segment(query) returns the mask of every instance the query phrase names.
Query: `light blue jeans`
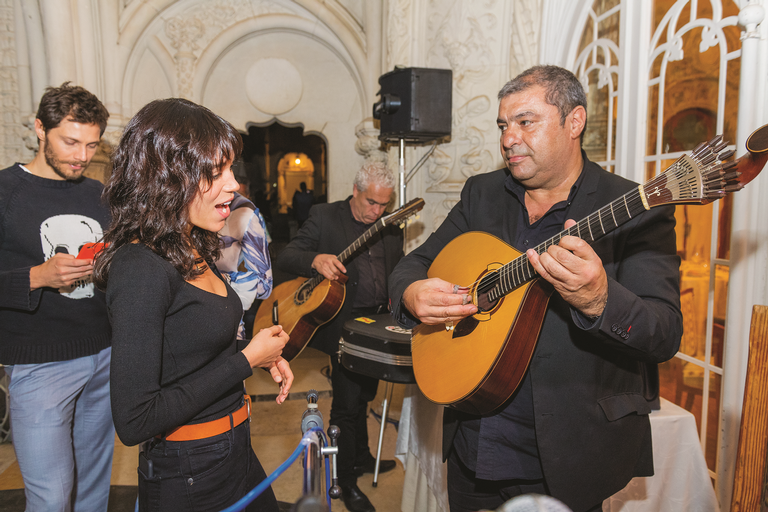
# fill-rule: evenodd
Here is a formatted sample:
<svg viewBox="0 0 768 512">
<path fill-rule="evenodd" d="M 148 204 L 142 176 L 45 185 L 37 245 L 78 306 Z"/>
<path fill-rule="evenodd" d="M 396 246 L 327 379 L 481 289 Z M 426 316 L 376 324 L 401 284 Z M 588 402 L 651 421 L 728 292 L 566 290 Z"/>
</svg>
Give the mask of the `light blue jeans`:
<svg viewBox="0 0 768 512">
<path fill-rule="evenodd" d="M 24 482 L 27 512 L 107 512 L 114 444 L 114 428 L 111 415 L 109 388 L 110 347 L 94 355 L 67 361 L 38 364 L 18 364 L 4 368 L 9 376 L 11 428 L 14 447 Z"/>
</svg>

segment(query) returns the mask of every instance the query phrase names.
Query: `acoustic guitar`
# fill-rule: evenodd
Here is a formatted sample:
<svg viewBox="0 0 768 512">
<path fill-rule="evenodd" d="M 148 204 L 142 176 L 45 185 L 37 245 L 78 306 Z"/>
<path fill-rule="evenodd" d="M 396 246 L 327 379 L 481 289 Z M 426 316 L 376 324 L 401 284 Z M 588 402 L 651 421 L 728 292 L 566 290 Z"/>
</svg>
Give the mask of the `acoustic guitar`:
<svg viewBox="0 0 768 512">
<path fill-rule="evenodd" d="M 269 299 L 262 302 L 255 317 L 253 335 L 257 334 L 261 329 L 280 324 L 290 337 L 282 352 L 282 357 L 289 361 L 296 357 L 307 345 L 318 328 L 332 319 L 340 310 L 344 302 L 346 291 L 345 287 L 346 275 L 343 279 L 330 281 L 320 274 L 310 278 L 299 277 L 281 284 L 274 288 Z M 383 216 L 377 221 L 339 255 L 338 259 L 346 266 L 358 250 L 362 247 L 377 233 L 389 225 L 402 224 L 424 207 L 424 199 L 418 198 L 411 201 L 393 213 Z"/>
<path fill-rule="evenodd" d="M 457 237 L 444 247 L 429 267 L 428 276 L 467 286 L 478 313 L 460 320 L 451 331 L 444 325 L 419 325 L 413 329 L 412 342 L 413 369 L 417 383 L 424 395 L 433 402 L 474 414 L 484 414 L 495 410 L 510 398 L 522 380 L 534 352 L 549 299 L 553 289 L 545 280 L 540 279 L 525 255 L 494 236 L 480 232 L 468 232 Z M 670 204 L 706 204 L 741 188 L 760 172 L 768 159 L 768 124 L 752 134 L 747 143 L 748 155 L 727 163 L 721 162 L 734 155 L 734 151 L 723 151 L 727 145 L 720 136 L 699 146 L 689 155 L 684 155 L 662 173 L 534 248 L 540 255 L 567 235 L 577 236 L 591 243 L 653 207 Z M 467 255 L 466 247 L 473 250 Z"/>
</svg>

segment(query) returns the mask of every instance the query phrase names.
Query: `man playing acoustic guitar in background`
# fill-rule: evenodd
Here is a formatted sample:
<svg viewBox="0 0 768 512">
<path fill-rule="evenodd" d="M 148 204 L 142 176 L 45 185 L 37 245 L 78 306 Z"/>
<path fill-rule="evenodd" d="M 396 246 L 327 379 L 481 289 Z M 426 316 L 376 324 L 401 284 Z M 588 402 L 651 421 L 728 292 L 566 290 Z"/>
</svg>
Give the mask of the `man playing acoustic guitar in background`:
<svg viewBox="0 0 768 512">
<path fill-rule="evenodd" d="M 683 331 L 679 302 L 679 259 L 676 255 L 673 208 L 664 206 L 637 216 L 590 246 L 583 239 L 568 235 L 539 255 L 533 248 L 627 192 L 638 185 L 610 173 L 588 160 L 580 145 L 587 120 L 585 92 L 575 75 L 556 66 L 539 66 L 527 70 L 501 88 L 498 116 L 501 151 L 507 168 L 468 178 L 458 203 L 428 240 L 399 263 L 389 280 L 393 315 L 408 328 L 419 324 L 446 324 L 447 329 L 477 311 L 469 283 L 450 283 L 437 278 L 427 279 L 427 270 L 443 247 L 464 232 L 479 231 L 491 234 L 526 254 L 534 270 L 554 288 L 527 372 L 516 392 L 493 412 L 480 416 L 445 408 L 443 454 L 447 459 L 449 503 L 452 512 L 495 509 L 516 495 L 531 493 L 554 495 L 576 512 L 600 510 L 603 500 L 624 487 L 632 477 L 653 475 L 651 432 L 648 416 L 658 384 L 654 365 L 674 357 Z M 473 253 L 471 246 L 462 257 L 493 261 L 493 255 Z M 445 370 L 461 374 L 461 366 Z M 512 323 L 514 318 L 492 320 Z"/>
<path fill-rule="evenodd" d="M 346 297 L 340 311 L 333 320 L 317 329 L 309 345 L 330 355 L 333 398 L 329 425 L 337 425 L 341 430 L 338 445 L 338 478 L 346 508 L 352 512 L 373 512 L 375 508 L 357 485 L 357 477 L 366 472 L 373 472 L 375 459 L 369 451 L 366 418 L 368 402 L 376 396 L 378 379 L 353 372 L 343 367 L 338 360 L 339 341 L 344 323 L 349 319 L 386 312 L 388 300 L 387 277 L 403 254 L 403 236 L 400 227 L 390 225 L 381 230 L 356 252 L 347 266 L 343 265 L 336 255 L 340 254 L 382 216 L 391 199 L 395 181 L 393 173 L 382 163 L 366 163 L 358 172 L 354 180 L 353 195 L 344 200 L 328 204 L 319 204 L 312 207 L 308 218 L 294 238 L 276 260 L 275 266 L 285 272 L 311 278 L 320 273 L 328 280 L 346 279 Z M 382 460 L 379 472 L 387 472 L 395 467 L 395 460 Z"/>
</svg>

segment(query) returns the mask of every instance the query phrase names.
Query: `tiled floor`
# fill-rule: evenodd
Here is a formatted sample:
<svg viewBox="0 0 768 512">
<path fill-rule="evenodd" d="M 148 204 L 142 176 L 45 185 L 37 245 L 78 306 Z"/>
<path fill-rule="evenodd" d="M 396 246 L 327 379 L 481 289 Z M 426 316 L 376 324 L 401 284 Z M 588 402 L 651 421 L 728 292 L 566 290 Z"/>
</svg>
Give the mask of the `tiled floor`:
<svg viewBox="0 0 768 512">
<path fill-rule="evenodd" d="M 319 408 L 326 421 L 326 430 L 330 411 L 330 384 L 322 369 L 328 366 L 328 356 L 308 348 L 293 361 L 292 368 L 296 377 L 289 400 L 278 406 L 274 401 L 276 386 L 266 372 L 257 371 L 255 375 L 246 381 L 246 389 L 255 399 L 252 410 L 252 445 L 267 473 L 271 473 L 289 458 L 301 439 L 301 417 L 306 407 L 306 393 L 311 389 L 317 390 L 319 395 Z M 398 462 L 395 470 L 379 476 L 377 488 L 372 486 L 372 475 L 367 474 L 359 478 L 358 484 L 379 512 L 396 512 L 400 510 L 404 473 L 402 465 Z M 126 447 L 116 439 L 112 478 L 113 486 L 137 486 L 136 468 L 137 447 Z M 2 491 L 24 488 L 11 444 L 0 444 L 0 510 L 5 510 L 3 499 L 10 499 L 10 495 Z M 303 471 L 301 463 L 298 459 L 272 485 L 279 502 L 293 503 L 301 496 Z M 382 453 L 385 459 L 393 458 L 397 434 L 393 425 L 388 424 L 385 429 Z M 371 451 L 375 455 L 380 424 L 375 414 L 370 414 L 368 422 Z M 402 385 L 397 385 L 395 391 L 390 419 L 397 419 L 402 398 Z M 381 382 L 380 395 L 370 404 L 375 413 L 380 413 L 384 386 Z M 332 501 L 332 511 L 343 512 L 347 510 L 341 501 Z"/>
</svg>

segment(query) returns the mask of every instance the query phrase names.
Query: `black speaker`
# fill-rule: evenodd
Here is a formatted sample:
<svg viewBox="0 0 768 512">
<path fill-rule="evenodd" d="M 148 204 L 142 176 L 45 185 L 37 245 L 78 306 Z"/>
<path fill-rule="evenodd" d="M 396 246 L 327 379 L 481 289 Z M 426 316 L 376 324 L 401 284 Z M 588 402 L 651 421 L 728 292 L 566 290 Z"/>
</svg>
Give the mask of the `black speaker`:
<svg viewBox="0 0 768 512">
<path fill-rule="evenodd" d="M 380 140 L 391 142 L 403 139 L 410 141 L 428 141 L 450 136 L 452 119 L 452 71 L 448 69 L 416 68 L 400 68 L 382 75 L 379 79 L 381 100 L 373 106 L 373 117 L 380 120 Z"/>
</svg>

